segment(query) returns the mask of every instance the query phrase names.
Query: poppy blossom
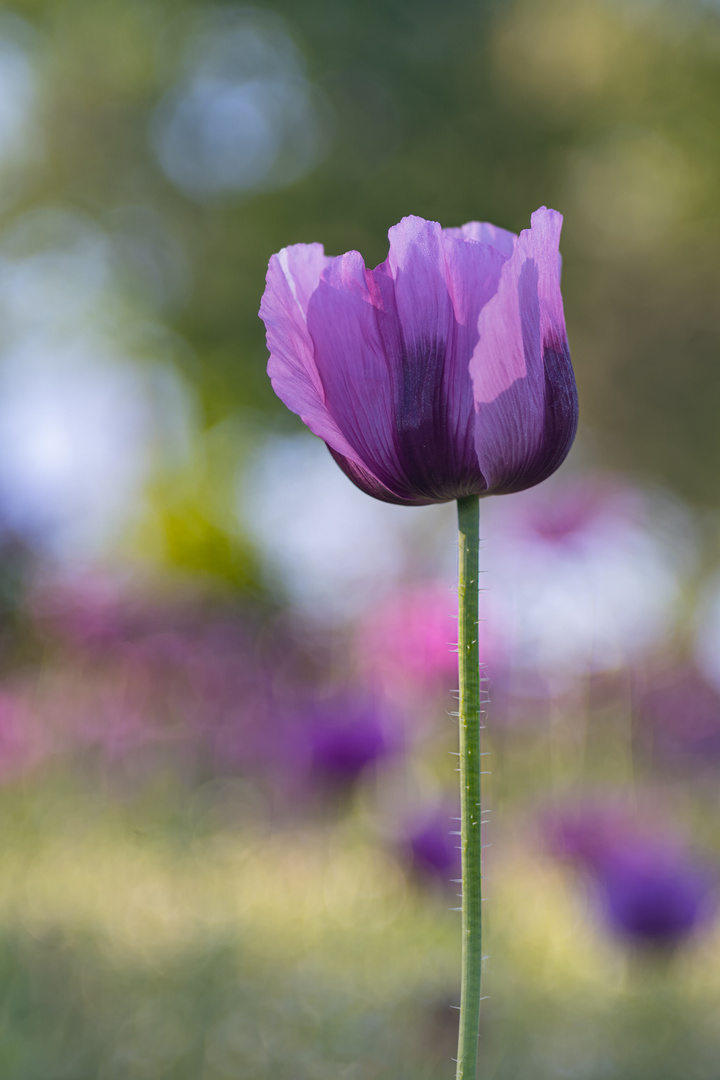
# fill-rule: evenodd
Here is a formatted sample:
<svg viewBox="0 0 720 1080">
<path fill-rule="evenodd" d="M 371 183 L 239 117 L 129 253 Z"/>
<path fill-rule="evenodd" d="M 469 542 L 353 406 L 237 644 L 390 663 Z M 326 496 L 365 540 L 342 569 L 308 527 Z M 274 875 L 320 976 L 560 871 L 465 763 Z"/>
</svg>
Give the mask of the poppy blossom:
<svg viewBox="0 0 720 1080">
<path fill-rule="evenodd" d="M 562 215 L 544 207 L 533 213 L 531 227 L 518 236 L 487 223 L 471 222 L 459 228 L 442 229 L 439 224 L 411 215 L 389 230 L 389 258 L 370 271 L 357 251 L 330 258 L 319 243 L 290 245 L 271 258 L 260 313 L 266 327 L 270 358 L 267 370 L 276 393 L 326 443 L 337 463 L 360 489 L 387 502 L 420 506 L 475 495 L 506 494 L 535 485 L 555 471 L 569 451 L 577 426 L 577 395 L 567 342 L 560 286 L 559 239 Z"/>
<path fill-rule="evenodd" d="M 387 719 L 369 702 L 348 694 L 317 709 L 304 717 L 303 735 L 306 741 L 311 772 L 316 779 L 330 782 L 352 784 L 367 769 L 377 764 L 394 750 L 388 729 Z"/>
<path fill-rule="evenodd" d="M 582 871 L 595 896 L 599 910 L 610 930 L 639 948 L 671 950 L 710 920 L 717 908 L 717 873 L 715 867 L 698 859 L 679 838 L 630 816 L 617 807 L 587 804 L 548 818 L 545 823 L 546 845 L 552 854 Z"/>
<path fill-rule="evenodd" d="M 661 848 L 657 845 L 637 843 L 613 852 L 600 869 L 597 883 L 605 916 L 611 928 L 619 935 L 641 947 L 671 950 L 710 919 L 716 906 L 716 883 L 712 871 L 682 851 Z"/>
<path fill-rule="evenodd" d="M 404 847 L 407 861 L 418 880 L 428 881 L 435 879 L 447 884 L 456 883 L 461 871 L 460 847 L 457 836 L 458 808 L 452 808 L 446 804 L 431 809 L 423 815 L 419 816 L 407 831 Z"/>
</svg>

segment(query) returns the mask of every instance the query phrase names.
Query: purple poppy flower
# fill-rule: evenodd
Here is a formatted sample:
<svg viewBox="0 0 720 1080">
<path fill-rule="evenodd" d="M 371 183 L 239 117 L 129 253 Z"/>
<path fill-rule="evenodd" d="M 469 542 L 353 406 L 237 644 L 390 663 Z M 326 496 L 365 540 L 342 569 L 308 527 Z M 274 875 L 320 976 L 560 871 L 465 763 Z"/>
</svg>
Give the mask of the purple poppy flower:
<svg viewBox="0 0 720 1080">
<path fill-rule="evenodd" d="M 362 712 L 348 718 L 344 717 L 339 723 L 321 719 L 308 733 L 310 745 L 311 767 L 314 774 L 341 782 L 351 783 L 357 779 L 364 770 L 375 764 L 388 753 L 387 737 L 382 726 L 371 712 Z"/>
<path fill-rule="evenodd" d="M 329 258 L 319 243 L 292 245 L 271 258 L 260 313 L 266 325 L 270 360 L 267 368 L 276 393 L 326 444 L 342 469 L 364 492 L 387 502 L 419 506 L 476 494 L 506 494 L 537 484 L 557 469 L 569 451 L 577 427 L 577 395 L 567 342 L 559 280 L 560 213 L 542 207 L 532 217 L 532 227 L 517 236 L 491 225 L 474 222 L 450 230 L 418 217 L 406 217 L 389 231 L 390 249 L 387 261 L 370 271 L 357 251 Z"/>
<path fill-rule="evenodd" d="M 551 853 L 581 871 L 594 896 L 605 922 L 614 933 L 640 948 L 669 951 L 674 948 L 710 918 L 715 911 L 717 894 L 717 872 L 693 855 L 680 837 L 617 805 L 600 803 L 580 805 L 550 816 L 544 821 L 545 842 Z"/>
<path fill-rule="evenodd" d="M 425 880 L 437 879 L 448 885 L 453 878 L 459 878 L 461 871 L 461 861 L 459 839 L 457 835 L 459 810 L 445 805 L 433 809 L 417 819 L 408 831 L 405 845 L 411 868 L 418 877 Z"/>
<path fill-rule="evenodd" d="M 376 766 L 386 757 L 399 749 L 399 736 L 393 729 L 394 717 L 362 693 L 356 694 L 349 689 L 328 699 L 312 702 L 285 719 L 284 739 L 287 764 L 291 771 L 311 785 L 331 788 L 351 788 L 366 771 Z"/>
<path fill-rule="evenodd" d="M 713 912 L 715 905 L 715 880 L 709 870 L 694 860 L 684 851 L 637 840 L 611 852 L 598 869 L 597 882 L 602 908 L 611 927 L 617 933 L 641 947 L 660 949 L 672 949 L 699 927 Z"/>
</svg>

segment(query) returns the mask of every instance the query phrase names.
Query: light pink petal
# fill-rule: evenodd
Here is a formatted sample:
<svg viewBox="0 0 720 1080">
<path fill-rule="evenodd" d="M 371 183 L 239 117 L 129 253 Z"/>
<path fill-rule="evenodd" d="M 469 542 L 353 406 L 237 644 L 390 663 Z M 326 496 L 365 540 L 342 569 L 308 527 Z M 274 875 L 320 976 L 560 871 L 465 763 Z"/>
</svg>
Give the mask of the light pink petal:
<svg viewBox="0 0 720 1080">
<path fill-rule="evenodd" d="M 537 483 L 555 469 L 569 451 L 577 425 L 577 397 L 567 343 L 559 279 L 558 247 L 562 216 L 543 207 L 532 216 L 532 228 L 521 233 L 511 257 L 503 266 L 498 291 L 482 310 L 478 320 L 479 338 L 470 363 L 476 409 L 475 442 L 479 462 L 490 493 L 505 493 Z"/>
<path fill-rule="evenodd" d="M 323 386 L 315 363 L 313 342 L 307 327 L 307 311 L 310 298 L 317 287 L 323 270 L 332 260 L 325 255 L 321 243 L 293 245 L 272 256 L 268 268 L 265 291 L 261 302 L 260 315 L 265 323 L 270 357 L 267 369 L 275 392 L 289 409 L 299 415 L 305 424 L 318 436 L 333 446 L 342 454 L 355 458 L 356 454 L 346 440 L 326 407 Z"/>
<path fill-rule="evenodd" d="M 447 285 L 447 272 L 442 230 L 440 224 L 409 215 L 389 230 L 390 251 L 386 262 L 377 271 L 387 272 L 393 278 L 395 301 L 402 343 L 407 351 L 414 349 L 417 342 L 430 338 L 447 341 L 452 331 L 453 311 Z"/>
<path fill-rule="evenodd" d="M 449 235 L 446 230 L 443 235 L 443 247 L 445 258 L 445 279 L 454 315 L 454 325 L 446 354 L 443 386 L 447 405 L 447 423 L 455 446 L 466 432 L 474 454 L 474 437 L 475 417 L 472 386 L 468 368 L 470 358 L 478 341 L 478 322 L 480 313 L 497 291 L 503 266 L 506 259 L 498 250 L 484 243 L 475 242 Z"/>
<path fill-rule="evenodd" d="M 402 499 L 408 487 L 408 481 L 397 459 L 393 360 L 398 353 L 397 322 L 393 306 L 392 283 L 387 279 L 376 281 L 358 252 L 353 251 L 331 260 L 324 271 L 320 283 L 311 298 L 308 310 L 308 329 L 312 339 L 318 373 L 322 383 L 327 408 L 353 452 L 349 454 L 331 440 L 326 440 L 331 449 L 373 474 L 374 478 Z"/>
<path fill-rule="evenodd" d="M 486 244 L 495 249 L 507 259 L 512 255 L 517 238 L 516 234 L 487 222 L 471 221 L 458 228 L 445 229 L 444 232 L 449 235 Z"/>
</svg>

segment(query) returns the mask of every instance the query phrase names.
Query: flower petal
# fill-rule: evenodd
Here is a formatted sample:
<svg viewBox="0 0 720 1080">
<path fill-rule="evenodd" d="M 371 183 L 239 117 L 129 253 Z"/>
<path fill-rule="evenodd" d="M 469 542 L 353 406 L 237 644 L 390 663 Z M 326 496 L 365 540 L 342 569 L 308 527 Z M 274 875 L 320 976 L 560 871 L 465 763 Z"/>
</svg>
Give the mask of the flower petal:
<svg viewBox="0 0 720 1080">
<path fill-rule="evenodd" d="M 475 441 L 478 458 L 490 493 L 507 493 L 524 489 L 545 479 L 564 459 L 572 443 L 577 425 L 577 396 L 567 342 L 559 280 L 558 247 L 562 215 L 543 207 L 532 216 L 532 228 L 521 233 L 511 257 L 504 265 L 497 294 L 483 307 L 478 320 L 479 340 L 470 362 L 476 412 Z"/>
<path fill-rule="evenodd" d="M 495 249 L 508 259 L 512 255 L 517 238 L 516 234 L 489 223 L 483 222 L 471 221 L 458 228 L 444 229 L 445 235 L 452 235 L 463 239 L 470 240 L 487 244 Z"/>
<path fill-rule="evenodd" d="M 355 453 L 343 436 L 326 407 L 323 386 L 315 364 L 313 344 L 307 326 L 307 311 L 310 298 L 317 287 L 323 270 L 332 260 L 324 254 L 323 245 L 317 243 L 292 245 L 270 259 L 260 313 L 267 329 L 267 342 L 270 355 L 267 369 L 275 392 L 289 409 L 299 415 L 310 430 L 327 442 L 331 442 L 339 452 L 354 457 Z"/>
<path fill-rule="evenodd" d="M 333 458 L 348 478 L 365 493 L 381 501 L 398 505 L 422 506 L 436 503 L 436 499 L 419 497 L 411 495 L 404 497 L 397 495 L 380 482 L 375 476 L 362 466 L 336 452 L 332 447 L 328 447 Z"/>
<path fill-rule="evenodd" d="M 391 281 L 376 282 L 359 253 L 354 251 L 330 260 L 308 305 L 308 330 L 312 340 L 316 365 L 328 410 L 352 452 L 348 452 L 334 440 L 326 439 L 329 447 L 373 475 L 374 479 L 401 498 L 409 486 L 398 460 L 396 445 L 392 359 L 398 353 L 397 324 L 393 302 Z"/>
<path fill-rule="evenodd" d="M 445 359 L 444 390 L 447 401 L 447 415 L 446 422 L 453 445 L 466 436 L 469 444 L 466 452 L 469 457 L 475 458 L 474 438 L 475 418 L 472 384 L 468 370 L 469 360 L 478 341 L 478 321 L 481 310 L 497 292 L 502 268 L 506 258 L 498 249 L 486 244 L 451 235 L 443 231 L 443 244 L 445 259 L 445 275 L 454 315 L 453 337 Z"/>
<path fill-rule="evenodd" d="M 463 340 L 464 354 L 458 359 L 456 345 L 460 334 L 448 285 L 448 259 L 440 225 L 409 217 L 390 231 L 390 253 L 386 262 L 369 273 L 358 253 L 352 252 L 329 263 L 309 304 L 308 325 L 328 409 L 354 451 L 353 469 L 342 463 L 347 454 L 330 442 L 331 449 L 339 452 L 338 462 L 358 485 L 369 492 L 371 486 L 388 489 L 383 498 L 415 505 L 451 499 L 484 488 L 473 444 L 474 408 L 467 366 L 471 350 Z M 448 247 L 475 247 L 462 241 L 447 240 Z M 370 486 L 363 470 L 374 478 Z M 459 304 L 464 302 L 458 285 Z"/>
<path fill-rule="evenodd" d="M 468 365 L 477 337 L 478 313 L 497 289 L 505 257 L 497 248 L 443 232 L 438 224 L 411 217 L 391 229 L 389 258 L 370 274 L 358 253 L 352 252 L 328 263 L 308 308 L 308 327 L 327 408 L 356 455 L 352 457 L 327 440 L 341 467 L 362 488 L 377 497 L 416 505 L 446 500 L 486 490 L 474 445 L 475 410 Z"/>
<path fill-rule="evenodd" d="M 398 455 L 414 493 L 439 501 L 485 489 L 474 447 L 474 407 L 467 365 L 477 333 L 477 315 L 482 304 L 497 288 L 501 259 L 488 248 L 445 235 L 439 224 L 408 216 L 389 231 L 390 251 L 386 263 L 376 269 L 373 276 L 380 283 L 388 274 L 392 280 L 398 331 L 394 369 L 394 386 Z"/>
</svg>

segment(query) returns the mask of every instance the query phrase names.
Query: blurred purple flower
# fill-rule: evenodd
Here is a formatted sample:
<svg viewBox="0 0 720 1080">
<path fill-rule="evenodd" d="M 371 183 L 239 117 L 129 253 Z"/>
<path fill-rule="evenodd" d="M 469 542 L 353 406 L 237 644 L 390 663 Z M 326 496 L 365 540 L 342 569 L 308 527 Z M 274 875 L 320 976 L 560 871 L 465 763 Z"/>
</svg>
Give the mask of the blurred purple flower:
<svg viewBox="0 0 720 1080">
<path fill-rule="evenodd" d="M 584 803 L 564 807 L 560 810 L 551 812 L 543 817 L 541 825 L 545 847 L 553 857 L 586 870 L 594 870 L 603 863 L 609 852 L 623 843 L 631 827 L 636 829 L 624 807 L 604 802 L 600 803 Z"/>
<path fill-rule="evenodd" d="M 370 681 L 378 683 L 394 697 L 425 694 L 429 691 L 449 690 L 457 681 L 457 623 L 456 602 L 450 589 L 431 584 L 400 590 L 391 594 L 365 614 L 358 627 L 356 645 L 361 670 Z"/>
<path fill-rule="evenodd" d="M 272 684 L 255 656 L 256 614 L 250 610 L 230 608 L 191 589 L 174 590 L 172 597 L 158 590 L 123 587 L 118 579 L 88 577 L 45 582 L 35 590 L 33 612 L 39 631 L 62 648 L 50 674 L 45 676 L 42 709 L 45 724 L 56 734 L 58 747 L 100 749 L 111 762 L 152 747 L 182 755 L 200 772 L 253 769 L 268 758 L 267 718 Z"/>
<path fill-rule="evenodd" d="M 716 905 L 716 878 L 707 867 L 700 865 L 684 850 L 631 839 L 624 847 L 611 851 L 595 874 L 602 908 L 611 927 L 621 936 L 641 947 L 670 950 L 702 925 L 714 912 Z"/>
<path fill-rule="evenodd" d="M 41 633 L 60 640 L 70 648 L 91 649 L 112 649 L 127 638 L 133 619 L 132 605 L 120 580 L 97 573 L 37 581 L 30 597 L 30 611 L 37 626 Z"/>
<path fill-rule="evenodd" d="M 388 748 L 385 734 L 373 714 L 357 715 L 350 721 L 345 716 L 341 722 L 315 725 L 309 733 L 310 753 L 313 772 L 344 782 L 352 782 L 369 766 L 373 765 L 385 756 Z"/>
<path fill-rule="evenodd" d="M 446 804 L 419 815 L 409 826 L 402 846 L 411 868 L 415 875 L 422 880 L 437 880 L 449 885 L 452 879 L 461 877 L 461 858 L 459 836 L 453 835 L 459 828 L 459 810 L 453 810 Z"/>
<path fill-rule="evenodd" d="M 704 765 L 716 766 L 720 761 L 720 692 L 692 666 L 669 671 L 653 679 L 651 685 L 637 693 L 638 726 L 640 737 L 649 744 L 654 754 L 659 754 L 675 766 L 681 761 Z"/>
<path fill-rule="evenodd" d="M 327 445 L 342 470 L 365 492 L 386 502 L 414 505 L 442 502 L 473 494 L 502 494 L 529 488 L 554 472 L 568 453 L 577 427 L 577 395 L 567 342 L 560 287 L 558 247 L 562 216 L 543 207 L 532 216 L 532 227 L 517 236 L 491 225 L 474 222 L 450 230 L 418 217 L 406 217 L 389 231 L 390 249 L 387 261 L 370 272 L 357 251 L 329 258 L 320 244 L 296 244 L 271 257 L 260 313 L 266 325 L 270 359 L 267 369 L 277 394 Z"/>
<path fill-rule="evenodd" d="M 618 935 L 639 948 L 670 951 L 706 922 L 716 910 L 718 876 L 716 871 L 696 858 L 676 835 L 666 832 L 617 805 L 586 803 L 548 816 L 544 822 L 545 843 L 552 854 L 580 870 L 588 883 L 608 926 Z"/>
<path fill-rule="evenodd" d="M 288 750 L 288 766 L 300 777 L 313 786 L 339 789 L 352 787 L 367 770 L 377 765 L 385 758 L 398 750 L 400 741 L 391 716 L 371 699 L 362 694 L 346 690 L 330 698 L 314 702 L 301 709 L 285 722 L 289 727 L 289 733 L 281 737 Z"/>
</svg>

